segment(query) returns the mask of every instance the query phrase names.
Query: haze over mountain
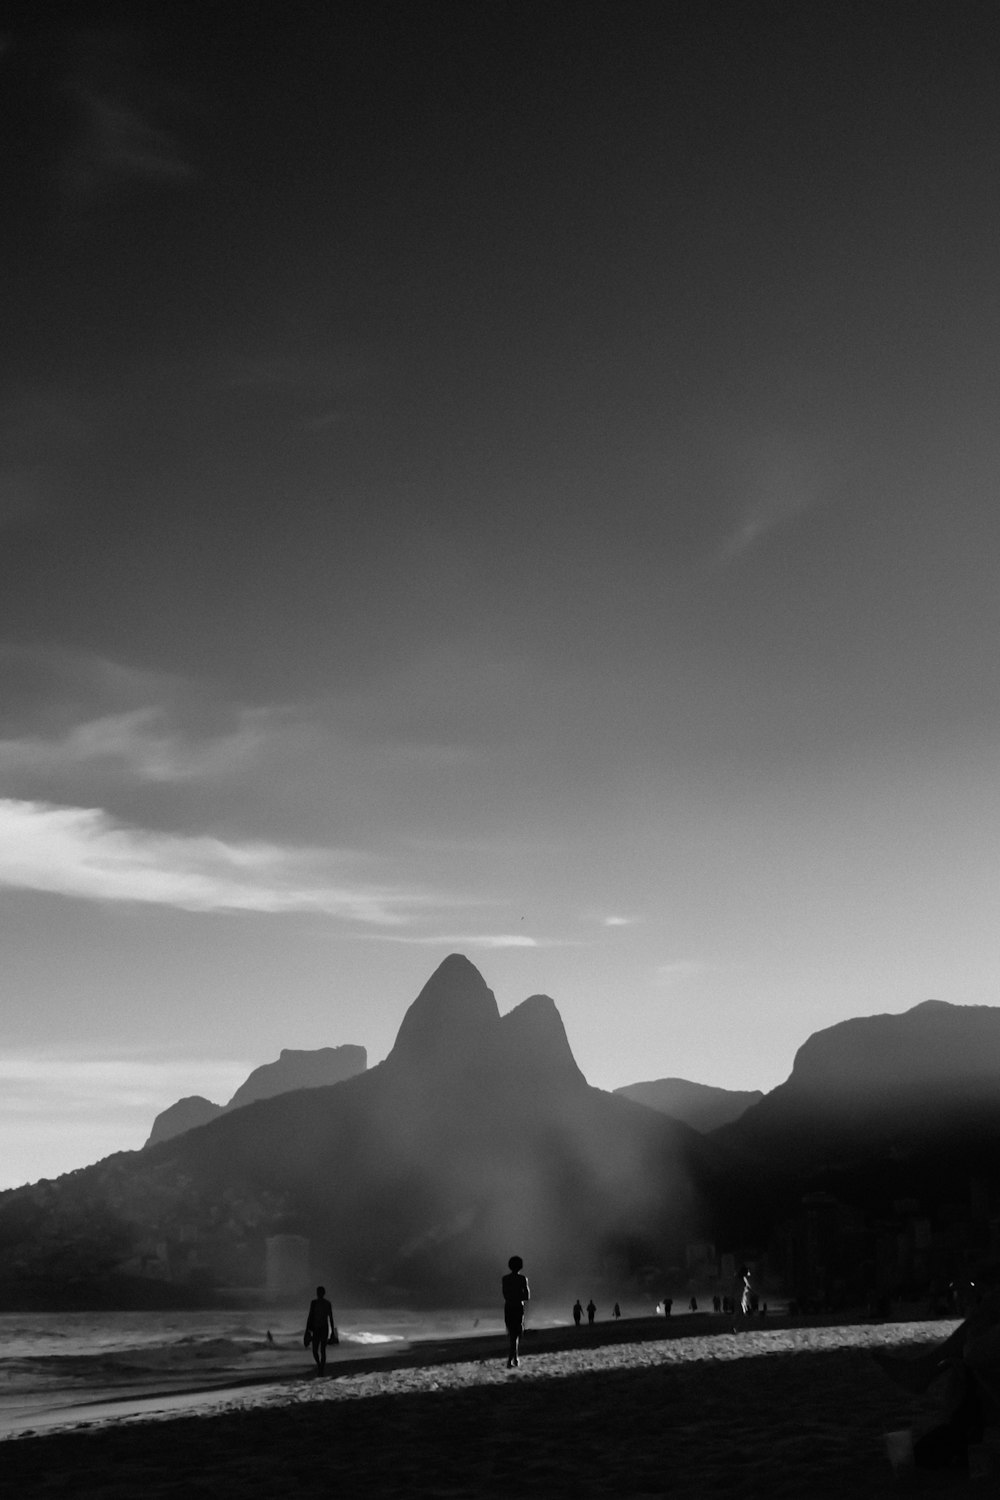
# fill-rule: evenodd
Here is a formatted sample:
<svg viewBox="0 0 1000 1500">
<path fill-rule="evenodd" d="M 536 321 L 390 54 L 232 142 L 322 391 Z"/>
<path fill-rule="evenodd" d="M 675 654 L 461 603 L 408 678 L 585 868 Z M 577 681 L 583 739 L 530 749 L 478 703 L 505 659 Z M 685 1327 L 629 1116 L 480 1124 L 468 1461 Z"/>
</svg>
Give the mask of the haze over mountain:
<svg viewBox="0 0 1000 1500">
<path fill-rule="evenodd" d="M 812 1035 L 797 1051 L 790 1077 L 732 1123 L 716 1132 L 716 1137 L 756 1152 L 777 1152 L 800 1163 L 819 1160 L 833 1152 L 865 1155 L 892 1140 L 919 1140 L 939 1135 L 974 1114 L 1000 1107 L 1000 1008 L 981 1006 L 957 1006 L 930 999 L 901 1014 L 883 1014 L 844 1021 Z"/>
<path fill-rule="evenodd" d="M 155 1117 L 146 1146 L 150 1146 L 206 1123 L 222 1114 L 261 1099 L 298 1089 L 328 1086 L 365 1071 L 367 1067 L 367 1052 L 363 1046 L 345 1044 L 340 1046 L 306 1050 L 282 1049 L 278 1061 L 258 1066 L 239 1087 L 225 1106 L 219 1105 L 197 1094 L 182 1098 Z"/>
<path fill-rule="evenodd" d="M 784 1245 L 787 1265 L 802 1270 L 793 1224 L 804 1213 L 822 1213 L 835 1228 L 823 1251 L 825 1271 L 860 1289 L 873 1282 L 879 1236 L 895 1246 L 894 1203 L 920 1203 L 940 1270 L 989 1248 L 1000 1180 L 1000 1010 L 926 1002 L 903 1014 L 864 1017 L 817 1032 L 799 1049 L 790 1079 L 708 1136 L 633 1099 L 591 1087 L 578 1068 L 553 999 L 535 994 L 501 1017 L 492 991 L 469 960 L 455 953 L 440 965 L 405 1013 L 394 1046 L 382 1064 L 334 1084 L 282 1092 L 244 1104 L 139 1152 L 121 1153 L 82 1170 L 0 1195 L 0 1299 L 3 1305 L 140 1304 L 261 1291 L 268 1237 L 290 1233 L 309 1241 L 312 1272 L 343 1297 L 473 1303 L 495 1287 L 497 1268 L 517 1249 L 551 1295 L 560 1295 L 581 1277 L 649 1287 L 682 1279 L 686 1243 L 707 1240 L 739 1253 Z M 974 1177 L 977 1208 L 972 1230 L 962 1220 Z M 284 1074 L 263 1069 L 268 1086 Z"/>
<path fill-rule="evenodd" d="M 743 1091 L 729 1090 L 678 1078 L 666 1078 L 621 1086 L 614 1093 L 671 1116 L 704 1133 L 735 1120 L 751 1105 L 759 1102 L 764 1096 L 761 1090 Z"/>
<path fill-rule="evenodd" d="M 728 1184 L 725 1151 L 682 1124 L 588 1085 L 573 1057 L 556 1005 L 549 997 L 535 994 L 501 1018 L 492 992 L 468 959 L 454 954 L 442 963 L 405 1014 L 390 1055 L 378 1066 L 332 1086 L 297 1090 L 262 1099 L 137 1153 L 124 1153 L 58 1180 L 0 1196 L 0 1282 L 9 1301 L 74 1281 L 82 1297 L 129 1276 L 134 1296 L 147 1295 L 153 1284 L 261 1286 L 266 1237 L 289 1232 L 310 1239 L 314 1271 L 342 1294 L 468 1299 L 494 1287 L 498 1268 L 515 1248 L 552 1289 L 582 1270 L 593 1276 L 612 1265 L 623 1280 L 643 1268 L 682 1261 L 684 1244 L 720 1218 Z"/>
<path fill-rule="evenodd" d="M 839 1255 L 843 1280 L 871 1284 L 875 1273 L 860 1266 L 859 1226 L 864 1226 L 869 1259 L 882 1235 L 884 1257 L 895 1259 L 894 1246 L 917 1234 L 900 1216 L 900 1205 L 921 1219 L 926 1245 L 920 1275 L 936 1274 L 945 1282 L 978 1259 L 996 1258 L 1000 1249 L 1000 1008 L 927 1001 L 900 1015 L 881 1014 L 842 1022 L 811 1036 L 797 1052 L 790 1078 L 710 1137 L 741 1158 L 743 1175 L 756 1189 L 745 1200 L 744 1232 L 752 1242 L 772 1242 L 779 1225 L 815 1210 L 852 1224 L 838 1250 L 829 1242 L 823 1254 L 828 1272 Z"/>
</svg>

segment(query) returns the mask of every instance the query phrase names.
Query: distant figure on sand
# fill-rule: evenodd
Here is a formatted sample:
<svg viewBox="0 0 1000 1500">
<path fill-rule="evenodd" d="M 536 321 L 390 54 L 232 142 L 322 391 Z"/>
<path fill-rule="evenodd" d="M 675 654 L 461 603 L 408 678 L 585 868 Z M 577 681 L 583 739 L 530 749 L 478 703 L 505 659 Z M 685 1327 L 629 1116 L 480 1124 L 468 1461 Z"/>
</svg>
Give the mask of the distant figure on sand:
<svg viewBox="0 0 1000 1500">
<path fill-rule="evenodd" d="M 325 1372 L 327 1343 L 332 1339 L 336 1343 L 336 1335 L 331 1304 L 326 1298 L 325 1287 L 319 1285 L 316 1289 L 316 1296 L 310 1303 L 304 1338 L 304 1343 L 311 1346 L 314 1361 L 320 1374 Z"/>
<path fill-rule="evenodd" d="M 987 1288 L 977 1309 L 945 1339 L 914 1356 L 896 1355 L 880 1349 L 872 1354 L 879 1367 L 899 1385 L 919 1395 L 940 1379 L 947 1414 L 944 1422 L 913 1441 L 913 1460 L 919 1468 L 934 1469 L 968 1465 L 970 1446 L 982 1444 L 985 1426 L 994 1425 L 1000 1417 L 1000 1267 L 991 1267 L 978 1278 Z"/>
<path fill-rule="evenodd" d="M 698 1305 L 696 1296 L 692 1295 L 689 1304 L 689 1308 L 691 1312 L 698 1312 Z"/>
<path fill-rule="evenodd" d="M 586 1311 L 588 1316 L 588 1324 L 593 1326 L 597 1309 L 591 1297 L 588 1303 Z"/>
<path fill-rule="evenodd" d="M 615 1320 L 620 1319 L 621 1315 L 621 1311 L 619 1303 L 616 1301 L 613 1308 L 613 1316 Z"/>
<path fill-rule="evenodd" d="M 734 1278 L 733 1305 L 734 1318 L 738 1321 L 740 1317 L 748 1317 L 750 1312 L 750 1274 L 747 1265 L 741 1265 Z"/>
<path fill-rule="evenodd" d="M 530 1290 L 527 1280 L 522 1271 L 523 1263 L 521 1257 L 515 1255 L 508 1260 L 509 1272 L 502 1277 L 501 1285 L 504 1302 L 504 1319 L 509 1345 L 507 1368 L 517 1367 L 519 1363 L 519 1343 L 523 1331 L 524 1305 L 530 1298 Z"/>
<path fill-rule="evenodd" d="M 579 1328 L 582 1318 L 583 1308 L 579 1299 L 577 1299 L 573 1306 L 572 1313 L 575 1325 Z"/>
</svg>

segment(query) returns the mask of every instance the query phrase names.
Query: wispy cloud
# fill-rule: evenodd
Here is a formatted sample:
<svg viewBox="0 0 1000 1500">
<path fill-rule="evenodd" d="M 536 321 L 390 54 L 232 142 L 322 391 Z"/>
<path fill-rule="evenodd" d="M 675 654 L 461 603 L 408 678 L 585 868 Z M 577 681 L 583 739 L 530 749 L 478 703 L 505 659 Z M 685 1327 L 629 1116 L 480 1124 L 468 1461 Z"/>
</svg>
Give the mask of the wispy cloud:
<svg viewBox="0 0 1000 1500">
<path fill-rule="evenodd" d="M 174 122 L 192 106 L 149 66 L 147 45 L 139 27 L 80 27 L 65 34 L 63 53 L 66 68 L 58 84 L 63 100 L 68 101 L 74 113 L 59 171 L 59 189 L 67 207 L 86 211 L 136 184 L 183 183 L 195 174 L 179 142 Z"/>
<path fill-rule="evenodd" d="M 537 939 L 528 935 L 503 933 L 493 934 L 450 934 L 418 935 L 392 933 L 383 935 L 387 940 L 422 946 L 446 947 L 455 950 L 468 948 L 484 950 L 497 950 L 514 948 L 533 949 L 565 945 L 552 940 Z"/>
<path fill-rule="evenodd" d="M 415 886 L 405 887 L 365 879 L 360 872 L 363 857 L 352 852 L 286 848 L 265 842 L 229 841 L 217 837 L 165 833 L 118 824 L 102 810 L 5 799 L 0 800 L 0 885 L 97 901 L 157 904 L 194 912 L 315 912 L 364 924 L 400 925 L 422 912 L 463 904 Z"/>
<path fill-rule="evenodd" d="M 78 87 L 75 92 L 84 114 L 85 126 L 66 165 L 65 183 L 74 196 L 90 196 L 116 183 L 132 180 L 181 181 L 192 175 L 192 170 L 181 156 L 176 142 L 166 130 L 155 125 L 138 109 L 122 101 L 107 97 L 90 88 Z"/>
<path fill-rule="evenodd" d="M 171 722 L 165 708 L 152 705 L 103 716 L 76 725 L 62 734 L 46 738 L 33 735 L 0 739 L 0 768 L 30 767 L 34 772 L 65 772 L 93 763 L 111 763 L 129 770 L 138 780 L 150 782 L 173 782 L 210 778 L 250 762 L 265 743 L 274 718 L 267 710 L 241 712 L 235 729 L 217 734 L 185 735 Z"/>
<path fill-rule="evenodd" d="M 720 560 L 723 564 L 734 562 L 774 531 L 791 523 L 828 500 L 840 473 L 841 461 L 831 441 L 791 432 L 772 432 L 757 442 L 752 453 L 746 456 L 741 485 L 744 497 L 741 516 L 721 547 Z"/>
<path fill-rule="evenodd" d="M 45 1095 L 47 1109 L 56 1106 L 65 1112 L 97 1102 L 106 1107 L 111 1094 L 120 1102 L 156 1105 L 162 1097 L 169 1101 L 180 1094 L 201 1093 L 209 1097 L 229 1098 L 254 1065 L 238 1061 L 185 1058 L 156 1059 L 133 1055 L 110 1056 L 59 1049 L 0 1049 L 0 1081 L 3 1097 L 2 1109 L 17 1113 L 38 1109 L 40 1089 Z"/>
<path fill-rule="evenodd" d="M 601 920 L 604 926 L 610 928 L 620 928 L 635 925 L 639 919 L 635 917 L 623 915 L 612 914 L 604 916 Z"/>
</svg>

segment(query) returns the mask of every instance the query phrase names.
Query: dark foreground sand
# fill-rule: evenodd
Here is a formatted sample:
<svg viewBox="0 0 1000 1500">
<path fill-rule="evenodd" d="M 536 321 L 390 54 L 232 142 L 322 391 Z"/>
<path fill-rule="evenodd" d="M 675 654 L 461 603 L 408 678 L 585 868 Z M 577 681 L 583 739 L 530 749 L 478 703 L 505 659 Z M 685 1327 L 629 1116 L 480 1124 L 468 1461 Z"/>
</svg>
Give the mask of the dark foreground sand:
<svg viewBox="0 0 1000 1500">
<path fill-rule="evenodd" d="M 569 1329 L 529 1334 L 520 1370 L 507 1373 L 499 1339 L 457 1341 L 358 1366 L 342 1365 L 324 1379 L 307 1378 L 228 1392 L 226 1407 L 207 1415 L 105 1422 L 92 1428 L 0 1442 L 0 1495 L 14 1497 L 70 1495 L 105 1500 L 156 1500 L 160 1497 L 212 1496 L 212 1500 L 267 1500 L 276 1496 L 416 1497 L 557 1496 L 669 1497 L 678 1500 L 838 1497 L 855 1500 L 895 1493 L 881 1435 L 934 1410 L 890 1385 L 871 1360 L 871 1349 L 929 1335 L 927 1325 L 792 1328 L 758 1327 L 738 1334 L 690 1327 L 664 1339 L 664 1325 L 638 1322 L 591 1333 Z M 976 1486 L 963 1474 L 917 1482 L 916 1492 L 940 1495 L 1000 1494 L 1000 1477 Z"/>
</svg>

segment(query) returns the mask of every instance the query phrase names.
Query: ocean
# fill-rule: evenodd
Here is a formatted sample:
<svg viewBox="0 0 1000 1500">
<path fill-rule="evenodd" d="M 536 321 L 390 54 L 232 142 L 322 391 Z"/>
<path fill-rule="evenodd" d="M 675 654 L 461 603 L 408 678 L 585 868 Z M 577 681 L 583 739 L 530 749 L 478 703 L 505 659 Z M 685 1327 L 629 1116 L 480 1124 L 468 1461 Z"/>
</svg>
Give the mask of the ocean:
<svg viewBox="0 0 1000 1500">
<path fill-rule="evenodd" d="M 0 1437 L 56 1426 L 83 1410 L 102 1416 L 106 1408 L 131 1409 L 156 1397 L 174 1398 L 190 1390 L 225 1389 L 248 1382 L 284 1381 L 312 1375 L 311 1353 L 302 1346 L 306 1309 L 203 1311 L 0 1313 Z M 498 1312 L 408 1312 L 396 1309 L 334 1309 L 340 1342 L 328 1349 L 328 1363 L 405 1349 L 413 1341 L 503 1331 Z"/>
</svg>

